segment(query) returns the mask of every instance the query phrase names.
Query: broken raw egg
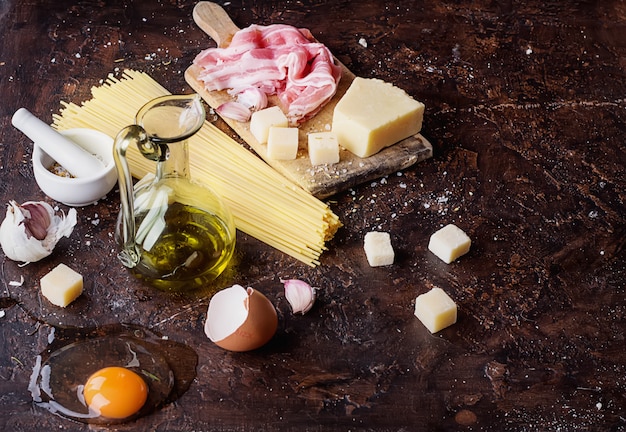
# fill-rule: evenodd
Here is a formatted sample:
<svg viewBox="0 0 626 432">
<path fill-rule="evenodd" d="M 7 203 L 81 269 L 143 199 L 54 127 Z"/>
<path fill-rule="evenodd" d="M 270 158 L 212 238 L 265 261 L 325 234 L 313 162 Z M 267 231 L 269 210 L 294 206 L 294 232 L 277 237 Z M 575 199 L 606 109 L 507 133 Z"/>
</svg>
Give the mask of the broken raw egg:
<svg viewBox="0 0 626 432">
<path fill-rule="evenodd" d="M 29 390 L 36 405 L 73 420 L 96 424 L 113 424 L 129 421 L 145 415 L 175 400 L 186 391 L 195 377 L 197 354 L 187 346 L 163 338 L 145 329 L 135 326 L 117 325 L 91 330 L 53 328 L 54 339 L 47 350 L 37 356 L 29 384 Z"/>
<path fill-rule="evenodd" d="M 222 348 L 232 351 L 248 351 L 256 349 L 269 342 L 276 332 L 278 325 L 278 319 L 276 309 L 266 296 L 250 287 L 246 289 L 238 284 L 220 291 L 213 296 L 209 304 L 205 326 L 205 332 L 209 339 Z"/>
</svg>

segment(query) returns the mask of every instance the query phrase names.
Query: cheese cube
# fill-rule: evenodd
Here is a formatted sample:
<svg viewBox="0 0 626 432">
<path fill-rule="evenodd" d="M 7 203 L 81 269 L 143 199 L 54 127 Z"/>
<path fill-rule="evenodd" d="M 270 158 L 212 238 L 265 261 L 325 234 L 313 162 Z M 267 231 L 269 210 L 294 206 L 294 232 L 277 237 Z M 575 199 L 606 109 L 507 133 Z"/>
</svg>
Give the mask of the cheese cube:
<svg viewBox="0 0 626 432">
<path fill-rule="evenodd" d="M 267 144 L 267 156 L 272 159 L 281 160 L 292 160 L 296 158 L 298 149 L 298 128 L 280 127 L 273 126 L 269 128 Z"/>
<path fill-rule="evenodd" d="M 394 261 L 394 251 L 392 247 L 389 233 L 372 231 L 374 232 L 367 232 L 364 239 L 364 248 L 367 259 L 371 267 L 391 265 Z"/>
<path fill-rule="evenodd" d="M 53 304 L 64 308 L 81 295 L 83 288 L 83 276 L 64 264 L 60 264 L 40 279 L 40 283 L 42 294 Z"/>
<path fill-rule="evenodd" d="M 250 123 L 250 131 L 258 142 L 262 144 L 266 143 L 268 140 L 269 130 L 271 126 L 288 127 L 288 119 L 278 106 L 273 106 L 252 113 Z"/>
<path fill-rule="evenodd" d="M 457 307 L 454 301 L 440 288 L 435 287 L 428 292 L 420 295 L 416 298 L 415 305 L 415 315 L 431 333 L 435 333 L 457 322 Z"/>
<path fill-rule="evenodd" d="M 356 155 L 363 158 L 370 156 L 389 146 L 418 133 L 422 127 L 423 115 L 425 107 L 423 103 L 416 101 L 403 90 L 379 79 L 371 79 L 356 77 L 344 95 L 339 101 L 334 110 L 332 124 L 332 130 L 336 136 L 340 145 Z"/>
<path fill-rule="evenodd" d="M 308 134 L 308 153 L 312 165 L 330 164 L 334 164 L 340 161 L 339 150 L 339 146 L 335 135 L 331 132 L 317 132 Z"/>
<path fill-rule="evenodd" d="M 431 235 L 428 246 L 429 250 L 442 260 L 448 264 L 454 261 L 461 256 L 470 251 L 471 241 L 464 231 L 453 224 L 449 224 Z"/>
</svg>

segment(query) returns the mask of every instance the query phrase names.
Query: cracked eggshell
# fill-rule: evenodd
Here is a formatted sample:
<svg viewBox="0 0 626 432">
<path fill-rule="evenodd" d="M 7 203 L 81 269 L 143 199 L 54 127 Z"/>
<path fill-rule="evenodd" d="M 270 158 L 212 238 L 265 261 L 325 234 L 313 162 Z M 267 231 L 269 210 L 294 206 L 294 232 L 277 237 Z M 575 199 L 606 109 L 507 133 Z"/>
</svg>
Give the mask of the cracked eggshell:
<svg viewBox="0 0 626 432">
<path fill-rule="evenodd" d="M 240 352 L 254 350 L 266 344 L 275 335 L 278 325 L 278 319 L 275 307 L 263 294 L 250 287 L 246 289 L 238 284 L 214 294 L 209 304 L 205 326 L 205 332 L 209 339 L 223 349 Z"/>
</svg>

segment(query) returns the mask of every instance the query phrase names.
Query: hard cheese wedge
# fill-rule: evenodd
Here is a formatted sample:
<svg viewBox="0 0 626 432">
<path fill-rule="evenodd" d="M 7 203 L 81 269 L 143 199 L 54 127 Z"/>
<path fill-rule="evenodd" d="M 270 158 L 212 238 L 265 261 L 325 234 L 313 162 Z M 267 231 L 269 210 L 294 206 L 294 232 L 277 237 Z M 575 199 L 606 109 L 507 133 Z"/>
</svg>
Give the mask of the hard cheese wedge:
<svg viewBox="0 0 626 432">
<path fill-rule="evenodd" d="M 313 166 L 324 164 L 328 164 L 331 165 L 339 162 L 340 159 L 338 141 L 332 132 L 316 132 L 308 134 L 308 153 L 310 161 Z"/>
<path fill-rule="evenodd" d="M 271 127 L 282 127 L 286 128 L 288 125 L 288 121 L 286 116 L 278 106 L 273 106 L 253 113 L 250 122 L 250 131 L 258 142 L 262 144 L 267 143 L 269 136 L 269 131 Z"/>
<path fill-rule="evenodd" d="M 454 301 L 440 288 L 433 288 L 428 292 L 417 297 L 415 303 L 415 315 L 431 333 L 435 333 L 457 322 L 457 307 Z"/>
<path fill-rule="evenodd" d="M 268 157 L 272 159 L 285 160 L 292 160 L 296 158 L 298 149 L 298 132 L 297 128 L 287 127 L 279 127 L 273 126 L 269 128 L 267 146 Z"/>
<path fill-rule="evenodd" d="M 65 307 L 81 295 L 83 288 L 83 278 L 81 274 L 75 271 L 64 264 L 60 264 L 40 279 L 40 284 L 43 296 L 47 298 L 51 303 L 57 306 Z"/>
<path fill-rule="evenodd" d="M 393 264 L 395 255 L 393 248 L 391 244 L 390 234 L 386 232 L 379 232 L 374 231 L 366 233 L 364 240 L 364 248 L 368 262 L 373 267 L 390 265 Z"/>
<path fill-rule="evenodd" d="M 417 133 L 421 130 L 425 106 L 411 97 L 403 90 L 387 82 L 373 78 L 369 79 L 356 77 L 345 94 L 339 101 L 335 107 L 332 124 L 332 130 L 335 134 L 340 145 L 361 158 L 365 158 L 377 153 L 383 149 Z"/>
<path fill-rule="evenodd" d="M 449 224 L 439 230 L 432 235 L 429 240 L 428 249 L 447 264 L 451 263 L 463 255 L 469 252 L 471 245 L 471 240 L 464 231 L 453 224 Z"/>
</svg>

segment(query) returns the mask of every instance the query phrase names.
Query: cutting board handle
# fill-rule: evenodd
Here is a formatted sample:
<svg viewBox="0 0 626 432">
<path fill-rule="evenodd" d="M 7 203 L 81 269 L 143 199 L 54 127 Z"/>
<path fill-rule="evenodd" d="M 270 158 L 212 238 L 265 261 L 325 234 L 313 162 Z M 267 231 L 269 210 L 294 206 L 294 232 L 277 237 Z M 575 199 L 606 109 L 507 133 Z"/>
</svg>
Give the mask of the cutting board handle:
<svg viewBox="0 0 626 432">
<path fill-rule="evenodd" d="M 233 36 L 239 29 L 233 22 L 224 9 L 219 5 L 215 3 L 207 1 L 201 1 L 193 8 L 193 18 L 196 24 L 216 42 L 218 46 L 222 48 L 229 45 Z"/>
</svg>

